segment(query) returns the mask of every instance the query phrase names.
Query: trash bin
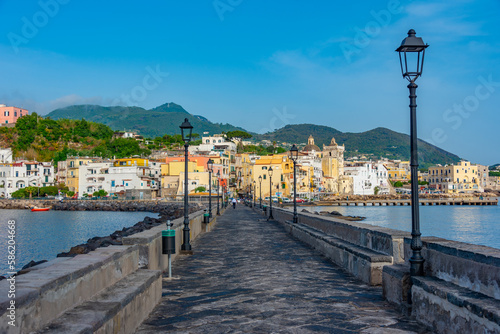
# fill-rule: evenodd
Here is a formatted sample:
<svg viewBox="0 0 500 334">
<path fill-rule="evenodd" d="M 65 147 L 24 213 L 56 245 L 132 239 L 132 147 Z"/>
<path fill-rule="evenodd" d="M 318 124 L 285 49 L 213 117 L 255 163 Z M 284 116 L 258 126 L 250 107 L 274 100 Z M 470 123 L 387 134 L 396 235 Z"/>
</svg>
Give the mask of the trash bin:
<svg viewBox="0 0 500 334">
<path fill-rule="evenodd" d="M 175 230 L 163 230 L 162 233 L 162 254 L 175 254 Z"/>
<path fill-rule="evenodd" d="M 210 220 L 209 221 L 210 217 L 209 213 L 205 213 L 204 212 L 203 223 L 207 224 L 211 221 Z"/>
<path fill-rule="evenodd" d="M 266 214 L 267 212 L 267 206 L 264 205 L 263 208 L 263 210 Z"/>
</svg>

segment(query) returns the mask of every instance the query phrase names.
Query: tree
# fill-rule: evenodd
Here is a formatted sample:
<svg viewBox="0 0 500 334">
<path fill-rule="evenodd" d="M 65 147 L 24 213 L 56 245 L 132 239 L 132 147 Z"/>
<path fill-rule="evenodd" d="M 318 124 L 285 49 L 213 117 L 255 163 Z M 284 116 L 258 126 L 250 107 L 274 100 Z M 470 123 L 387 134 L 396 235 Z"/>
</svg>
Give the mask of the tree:
<svg viewBox="0 0 500 334">
<path fill-rule="evenodd" d="M 13 198 L 26 198 L 28 196 L 26 192 L 25 193 L 25 188 L 22 188 L 12 193 L 11 196 Z"/>
<path fill-rule="evenodd" d="M 29 186 L 24 188 L 26 193 L 30 194 L 29 195 L 30 200 L 32 198 L 32 194 L 38 191 L 38 188 L 37 187 Z"/>
<path fill-rule="evenodd" d="M 234 131 L 230 131 L 226 133 L 226 138 L 230 140 L 235 139 L 235 141 L 242 141 L 243 139 L 247 139 L 252 138 L 252 135 L 244 131 L 238 130 Z"/>
<path fill-rule="evenodd" d="M 378 194 L 380 191 L 380 187 L 376 186 L 374 189 L 374 194 L 377 195 L 378 195 Z"/>
<path fill-rule="evenodd" d="M 100 190 L 94 192 L 93 195 L 94 197 L 98 197 L 99 198 L 107 196 L 108 194 L 104 189 L 100 189 Z"/>
<path fill-rule="evenodd" d="M 198 186 L 200 187 L 195 188 L 195 193 L 201 192 L 205 192 L 206 190 L 206 188 L 202 186 Z"/>
</svg>

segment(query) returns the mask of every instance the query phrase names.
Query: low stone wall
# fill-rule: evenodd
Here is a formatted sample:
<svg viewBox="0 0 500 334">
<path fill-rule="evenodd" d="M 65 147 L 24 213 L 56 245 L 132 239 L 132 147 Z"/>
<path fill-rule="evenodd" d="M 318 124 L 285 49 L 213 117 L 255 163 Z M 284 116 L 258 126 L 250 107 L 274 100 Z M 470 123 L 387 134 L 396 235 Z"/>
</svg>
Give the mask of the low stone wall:
<svg viewBox="0 0 500 334">
<path fill-rule="evenodd" d="M 15 311 L 16 327 L 10 326 L 7 321 L 0 322 L 0 333 L 27 333 L 41 330 L 45 333 L 74 332 L 109 332 L 132 333 L 159 301 L 161 297 L 161 277 L 160 272 L 168 268 L 168 256 L 162 254 L 161 231 L 167 228 L 164 224 L 134 235 L 123 238 L 124 245 L 99 248 L 87 254 L 83 254 L 68 258 L 58 258 L 30 268 L 27 273 L 15 277 L 16 283 Z M 215 216 L 208 225 L 202 222 L 204 211 L 198 211 L 189 215 L 191 240 L 195 240 L 200 235 L 212 229 L 216 222 Z M 179 255 L 182 241 L 183 217 L 173 221 L 176 232 L 176 253 L 174 257 Z M 11 299 L 5 294 L 0 295 L 0 317 L 6 321 Z M 10 282 L 4 279 L 0 284 L 0 291 L 9 291 Z M 129 312 L 137 307 L 145 312 Z"/>
<path fill-rule="evenodd" d="M 315 228 L 327 234 L 356 245 L 375 251 L 392 256 L 395 263 L 399 263 L 404 262 L 404 238 L 410 236 L 411 233 L 357 222 L 351 222 L 331 217 L 322 216 L 309 213 L 299 212 L 299 223 Z M 273 207 L 273 215 L 275 219 L 281 221 L 292 220 L 293 216 L 293 212 L 289 210 Z"/>
</svg>

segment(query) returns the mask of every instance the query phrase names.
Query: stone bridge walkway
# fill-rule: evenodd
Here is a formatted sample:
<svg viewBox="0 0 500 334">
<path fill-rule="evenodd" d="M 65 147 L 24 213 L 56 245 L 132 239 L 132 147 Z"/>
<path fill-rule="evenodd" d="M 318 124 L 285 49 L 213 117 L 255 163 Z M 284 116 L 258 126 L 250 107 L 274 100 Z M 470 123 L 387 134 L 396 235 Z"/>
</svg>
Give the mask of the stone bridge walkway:
<svg viewBox="0 0 500 334">
<path fill-rule="evenodd" d="M 164 278 L 162 300 L 147 320 L 140 326 L 137 333 L 383 333 L 428 333 L 415 322 L 401 315 L 382 299 L 381 288 L 368 286 L 347 274 L 307 246 L 289 236 L 278 223 L 265 221 L 264 217 L 239 204 L 235 210 L 229 208 L 223 216 L 219 217 L 217 227 L 211 232 L 203 235 L 192 244 L 195 255 L 178 257 L 173 266 L 173 279 Z"/>
</svg>

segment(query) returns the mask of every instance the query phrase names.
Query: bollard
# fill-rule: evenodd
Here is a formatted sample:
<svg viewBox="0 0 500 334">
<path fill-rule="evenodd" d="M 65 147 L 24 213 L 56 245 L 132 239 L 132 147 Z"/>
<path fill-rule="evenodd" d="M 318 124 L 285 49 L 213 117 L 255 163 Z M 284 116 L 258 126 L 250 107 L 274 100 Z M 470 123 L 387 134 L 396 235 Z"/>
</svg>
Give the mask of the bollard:
<svg viewBox="0 0 500 334">
<path fill-rule="evenodd" d="M 167 226 L 167 230 L 163 230 L 162 233 L 162 254 L 168 254 L 168 262 L 169 278 L 173 277 L 172 276 L 171 267 L 171 254 L 175 254 L 176 253 L 175 244 L 175 230 L 171 230 L 170 228 L 172 224 L 171 223 L 169 219 L 166 224 Z"/>
<path fill-rule="evenodd" d="M 175 230 L 163 230 L 162 233 L 162 253 L 170 255 L 171 254 L 175 254 Z"/>
</svg>

